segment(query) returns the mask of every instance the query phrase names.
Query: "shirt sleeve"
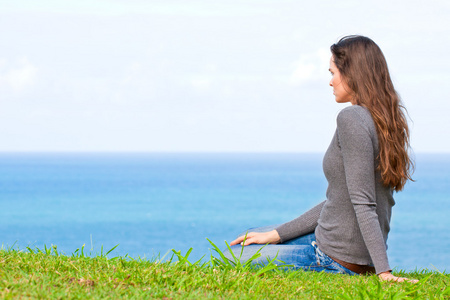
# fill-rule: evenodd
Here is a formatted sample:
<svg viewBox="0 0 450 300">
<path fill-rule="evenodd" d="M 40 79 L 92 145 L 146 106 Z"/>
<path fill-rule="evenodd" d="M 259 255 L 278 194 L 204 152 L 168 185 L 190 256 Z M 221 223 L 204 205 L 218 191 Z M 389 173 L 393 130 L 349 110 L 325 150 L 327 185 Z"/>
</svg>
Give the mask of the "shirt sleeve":
<svg viewBox="0 0 450 300">
<path fill-rule="evenodd" d="M 372 136 L 377 132 L 370 132 L 369 128 L 355 108 L 351 110 L 342 110 L 337 119 L 338 137 L 344 164 L 345 176 L 349 194 L 356 216 L 357 222 L 361 232 L 364 241 L 376 270 L 377 274 L 391 270 L 388 261 L 386 250 L 386 246 L 381 229 L 376 209 L 377 204 L 376 199 L 375 168 L 375 156 Z"/>
<path fill-rule="evenodd" d="M 275 228 L 281 238 L 280 242 L 282 243 L 291 239 L 307 234 L 314 232 L 314 231 L 317 226 L 319 217 L 323 206 L 325 202 L 325 200 L 319 204 L 315 206 L 303 214 L 296 218 Z"/>
</svg>

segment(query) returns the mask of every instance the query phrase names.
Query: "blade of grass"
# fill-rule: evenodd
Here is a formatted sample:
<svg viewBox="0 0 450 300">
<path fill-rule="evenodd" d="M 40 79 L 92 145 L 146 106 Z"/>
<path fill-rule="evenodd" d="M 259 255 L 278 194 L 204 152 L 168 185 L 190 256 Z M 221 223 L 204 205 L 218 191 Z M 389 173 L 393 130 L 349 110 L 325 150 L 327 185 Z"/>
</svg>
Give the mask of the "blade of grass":
<svg viewBox="0 0 450 300">
<path fill-rule="evenodd" d="M 225 265 L 227 265 L 233 267 L 232 261 L 226 257 L 225 256 L 221 250 L 210 240 L 207 237 L 208 242 L 213 246 L 214 250 L 218 253 Z"/>
<path fill-rule="evenodd" d="M 118 244 L 116 245 L 108 251 L 107 252 L 105 255 L 106 256 L 114 250 L 120 245 Z"/>
</svg>

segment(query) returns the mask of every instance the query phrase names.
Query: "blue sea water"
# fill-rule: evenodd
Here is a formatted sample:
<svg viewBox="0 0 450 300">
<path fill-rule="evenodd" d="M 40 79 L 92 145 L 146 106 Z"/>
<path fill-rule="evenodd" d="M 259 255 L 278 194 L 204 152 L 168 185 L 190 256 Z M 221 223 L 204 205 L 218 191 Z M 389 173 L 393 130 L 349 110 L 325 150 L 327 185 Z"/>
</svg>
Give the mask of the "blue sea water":
<svg viewBox="0 0 450 300">
<path fill-rule="evenodd" d="M 149 258 L 167 253 L 172 249 L 180 250 L 184 253 L 192 246 L 191 260 L 196 260 L 205 255 L 209 256 L 211 247 L 206 237 L 224 249 L 224 240 L 230 241 L 240 232 L 251 227 L 282 223 L 293 219 L 312 206 L 325 199 L 326 181 L 322 172 L 322 154 L 252 154 L 162 153 L 156 154 L 58 153 L 2 153 L 0 157 L 0 242 L 4 248 L 12 246 L 21 249 L 57 245 L 58 250 L 70 254 L 85 244 L 85 250 L 99 253 L 102 246 L 106 251 L 119 244 L 109 256 L 124 255 Z M 397 203 L 394 207 L 388 253 L 391 265 L 399 269 L 410 270 L 425 268 L 442 271 L 450 269 L 450 205 L 450 154 L 421 154 L 416 157 L 416 182 L 408 184 L 405 191 L 394 195 Z"/>
</svg>

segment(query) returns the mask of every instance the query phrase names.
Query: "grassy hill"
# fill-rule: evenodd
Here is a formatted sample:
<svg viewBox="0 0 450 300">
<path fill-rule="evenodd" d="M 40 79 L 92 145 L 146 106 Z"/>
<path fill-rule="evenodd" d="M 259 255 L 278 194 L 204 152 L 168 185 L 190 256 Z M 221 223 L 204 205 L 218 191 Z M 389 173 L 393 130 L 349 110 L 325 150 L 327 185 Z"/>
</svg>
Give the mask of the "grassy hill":
<svg viewBox="0 0 450 300">
<path fill-rule="evenodd" d="M 213 258 L 207 263 L 192 263 L 188 261 L 189 254 L 174 253 L 172 261 L 134 259 L 127 256 L 122 257 L 106 258 L 109 253 L 92 256 L 86 256 L 81 248 L 71 255 L 61 255 L 55 247 L 42 249 L 29 249 L 25 251 L 10 249 L 0 249 L 0 298 L 5 299 L 90 299 L 117 298 L 152 299 L 156 298 L 171 299 L 317 299 L 450 299 L 449 275 L 426 270 L 407 273 L 403 272 L 394 272 L 400 275 L 421 280 L 418 284 L 406 283 L 380 282 L 376 276 L 352 276 L 300 271 L 287 271 L 277 268 L 273 265 L 255 270 L 248 265 L 223 263 Z"/>
</svg>

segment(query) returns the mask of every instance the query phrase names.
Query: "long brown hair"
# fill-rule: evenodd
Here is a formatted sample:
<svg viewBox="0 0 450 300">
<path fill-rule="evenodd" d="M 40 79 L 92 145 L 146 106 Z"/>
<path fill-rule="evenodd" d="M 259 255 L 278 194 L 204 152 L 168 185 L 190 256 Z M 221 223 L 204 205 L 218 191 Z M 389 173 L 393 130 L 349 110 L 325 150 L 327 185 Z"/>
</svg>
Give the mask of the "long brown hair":
<svg viewBox="0 0 450 300">
<path fill-rule="evenodd" d="M 378 168 L 380 170 L 383 184 L 391 187 L 397 191 L 402 190 L 408 179 L 412 181 L 411 174 L 415 165 L 409 155 L 409 129 L 405 115 L 406 109 L 402 104 L 399 96 L 395 90 L 390 76 L 385 58 L 381 50 L 375 42 L 364 36 L 353 35 L 344 37 L 330 47 L 335 64 L 341 75 L 351 90 L 353 98 L 355 104 L 366 107 L 370 112 L 374 121 L 377 132 L 379 143 Z"/>
</svg>

